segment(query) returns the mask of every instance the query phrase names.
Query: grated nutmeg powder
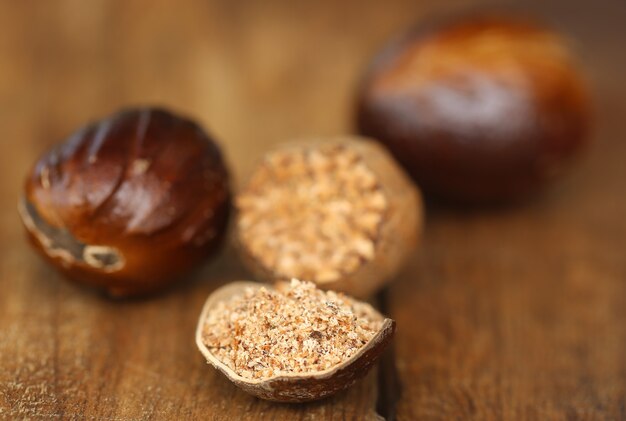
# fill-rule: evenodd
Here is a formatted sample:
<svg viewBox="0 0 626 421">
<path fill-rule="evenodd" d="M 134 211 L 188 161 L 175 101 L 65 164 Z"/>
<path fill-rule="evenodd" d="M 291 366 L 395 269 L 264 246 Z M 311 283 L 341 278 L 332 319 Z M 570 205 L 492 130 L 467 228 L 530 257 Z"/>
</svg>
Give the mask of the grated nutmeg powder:
<svg viewBox="0 0 626 421">
<path fill-rule="evenodd" d="M 377 177 L 360 154 L 347 146 L 331 145 L 303 148 L 271 152 L 255 171 L 237 198 L 235 203 L 239 216 L 237 221 L 241 242 L 248 253 L 276 278 L 286 280 L 293 277 L 319 283 L 333 282 L 355 272 L 365 263 L 375 258 L 382 224 L 390 204 Z"/>
<path fill-rule="evenodd" d="M 340 293 L 321 291 L 313 283 L 294 280 L 289 283 L 280 283 L 274 291 L 263 287 L 258 289 L 248 288 L 243 294 L 219 303 L 208 315 L 203 328 L 203 341 L 214 356 L 240 376 L 250 379 L 264 379 L 291 373 L 310 373 L 329 369 L 347 360 L 369 341 L 382 327 L 383 319 L 367 304 L 358 302 Z"/>
</svg>

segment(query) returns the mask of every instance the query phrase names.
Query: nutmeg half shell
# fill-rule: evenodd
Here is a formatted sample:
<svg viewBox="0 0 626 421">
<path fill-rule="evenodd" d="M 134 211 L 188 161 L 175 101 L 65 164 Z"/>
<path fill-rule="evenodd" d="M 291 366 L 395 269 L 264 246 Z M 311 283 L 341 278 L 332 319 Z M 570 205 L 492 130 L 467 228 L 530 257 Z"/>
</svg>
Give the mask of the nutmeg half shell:
<svg viewBox="0 0 626 421">
<path fill-rule="evenodd" d="M 316 283 L 321 288 L 345 292 L 356 297 L 366 297 L 379 289 L 393 278 L 402 267 L 415 247 L 421 234 L 423 213 L 420 193 L 405 173 L 384 148 L 373 140 L 350 136 L 323 139 L 315 138 L 284 144 L 268 152 L 253 171 L 235 200 L 236 211 L 235 240 L 243 260 L 257 277 L 270 282 L 295 278 Z"/>
<path fill-rule="evenodd" d="M 392 338 L 395 331 L 395 320 L 384 318 L 381 328 L 376 335 L 348 360 L 326 370 L 308 373 L 295 373 L 285 374 L 266 379 L 251 379 L 240 376 L 214 356 L 203 341 L 203 333 L 204 325 L 209 313 L 221 302 L 227 301 L 234 296 L 242 294 L 245 289 L 271 288 L 270 286 L 248 281 L 236 281 L 228 284 L 218 289 L 210 295 L 205 303 L 199 319 L 196 331 L 196 345 L 202 354 L 210 364 L 221 372 L 231 381 L 246 392 L 263 399 L 282 402 L 305 402 L 324 398 L 347 388 L 366 375 L 377 361 Z M 373 307 L 371 311 L 382 317 Z"/>
<path fill-rule="evenodd" d="M 358 92 L 357 107 L 357 122 L 360 133 L 380 140 L 394 155 L 425 191 L 441 198 L 457 202 L 498 202 L 521 198 L 536 192 L 566 169 L 587 144 L 590 121 L 590 101 L 586 85 L 573 58 L 572 51 L 566 39 L 541 25 L 523 20 L 498 16 L 468 17 L 428 28 L 417 28 L 400 39 L 390 43 L 374 59 L 368 69 Z"/>
<path fill-rule="evenodd" d="M 214 252 L 224 236 L 229 213 L 230 199 L 228 170 L 218 146 L 196 123 L 162 109 L 143 108 L 126 110 L 84 127 L 37 160 L 26 181 L 24 194 L 19 204 L 20 215 L 34 246 L 42 255 L 71 279 L 100 288 L 113 295 L 134 295 L 153 291 L 175 281 Z"/>
</svg>

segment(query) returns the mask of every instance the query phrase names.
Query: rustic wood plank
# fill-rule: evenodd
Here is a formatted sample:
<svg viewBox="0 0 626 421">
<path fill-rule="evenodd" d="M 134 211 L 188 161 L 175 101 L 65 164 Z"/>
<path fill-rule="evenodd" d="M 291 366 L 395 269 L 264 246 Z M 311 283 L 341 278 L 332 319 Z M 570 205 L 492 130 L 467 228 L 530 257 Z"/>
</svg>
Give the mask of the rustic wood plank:
<svg viewBox="0 0 626 421">
<path fill-rule="evenodd" d="M 225 282 L 247 276 L 229 247 L 191 282 L 170 293 L 144 300 L 114 302 L 65 282 L 31 252 L 24 240 L 15 209 L 22 176 L 37 155 L 79 125 L 128 104 L 160 103 L 196 117 L 221 140 L 238 179 L 268 145 L 296 136 L 348 132 L 351 127 L 351 95 L 363 63 L 386 37 L 413 21 L 477 4 L 483 1 L 426 2 L 398 1 L 382 6 L 380 2 L 202 1 L 66 1 L 46 2 L 26 1 L 0 3 L 0 308 L 0 418 L 135 419 L 372 419 L 378 394 L 376 372 L 344 394 L 311 405 L 278 405 L 254 399 L 236 389 L 203 362 L 192 341 L 196 319 L 206 295 Z M 400 419 L 626 419 L 626 282 L 625 242 L 624 153 L 626 91 L 622 82 L 626 65 L 619 40 L 625 38 L 623 2 L 609 2 L 592 10 L 564 0 L 543 4 L 514 6 L 539 13 L 577 38 L 597 91 L 599 122 L 596 147 L 579 171 L 554 191 L 523 207 L 486 211 L 460 211 L 430 207 L 425 241 L 408 271 L 390 289 L 387 304 L 399 327 L 394 347 L 401 395 L 385 397 Z M 388 363 L 384 385 L 393 384 Z"/>
<path fill-rule="evenodd" d="M 624 230 L 613 226 L 593 209 L 597 202 L 583 205 L 585 212 L 573 209 L 566 215 L 554 209 L 542 208 L 488 216 L 450 214 L 442 212 L 433 218 L 427 234 L 428 245 L 413 268 L 392 290 L 392 314 L 400 326 L 411 326 L 399 331 L 396 343 L 398 368 L 403 389 L 399 410 L 400 419 L 624 419 L 626 326 L 625 291 L 626 262 L 621 251 L 624 247 Z M 622 219 L 626 209 L 622 201 L 612 217 Z"/>
</svg>

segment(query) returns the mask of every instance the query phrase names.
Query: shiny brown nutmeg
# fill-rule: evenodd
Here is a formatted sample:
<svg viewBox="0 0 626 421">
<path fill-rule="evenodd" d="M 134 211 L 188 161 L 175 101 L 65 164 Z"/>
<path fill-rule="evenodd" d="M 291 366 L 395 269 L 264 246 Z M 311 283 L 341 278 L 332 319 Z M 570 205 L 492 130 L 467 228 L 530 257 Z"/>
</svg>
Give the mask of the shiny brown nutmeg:
<svg viewBox="0 0 626 421">
<path fill-rule="evenodd" d="M 373 140 L 350 136 L 341 136 L 326 139 L 312 138 L 281 145 L 267 152 L 261 161 L 254 169 L 236 198 L 235 240 L 243 260 L 256 276 L 266 281 L 285 280 L 295 278 L 313 282 L 324 289 L 342 291 L 358 297 L 366 297 L 380 289 L 400 271 L 413 251 L 421 235 L 423 216 L 421 195 L 409 178 L 386 150 Z"/>
<path fill-rule="evenodd" d="M 576 68 L 565 40 L 554 32 L 534 24 L 505 18 L 487 17 L 462 20 L 432 28 L 414 31 L 386 47 L 374 60 L 365 76 L 358 94 L 358 125 L 360 132 L 384 143 L 425 191 L 453 201 L 476 202 L 492 202 L 524 197 L 538 190 L 562 171 L 587 143 L 589 123 L 589 100 L 585 86 Z"/>
<path fill-rule="evenodd" d="M 273 286 L 243 281 L 230 283 L 212 293 L 207 300 L 200 316 L 196 332 L 196 344 L 206 360 L 236 385 L 247 392 L 262 399 L 284 402 L 304 402 L 324 398 L 347 388 L 366 375 L 380 357 L 395 333 L 395 321 L 384 317 L 370 305 L 331 291 L 322 292 L 309 283 L 292 280 L 290 284 L 281 282 Z"/>
<path fill-rule="evenodd" d="M 219 148 L 196 123 L 161 109 L 143 108 L 125 110 L 78 130 L 64 142 L 43 155 L 35 164 L 25 183 L 25 192 L 19 204 L 20 215 L 34 246 L 56 267 L 73 280 L 98 287 L 115 296 L 128 296 L 151 292 L 175 281 L 214 252 L 224 236 L 228 219 L 230 200 L 228 172 Z"/>
</svg>

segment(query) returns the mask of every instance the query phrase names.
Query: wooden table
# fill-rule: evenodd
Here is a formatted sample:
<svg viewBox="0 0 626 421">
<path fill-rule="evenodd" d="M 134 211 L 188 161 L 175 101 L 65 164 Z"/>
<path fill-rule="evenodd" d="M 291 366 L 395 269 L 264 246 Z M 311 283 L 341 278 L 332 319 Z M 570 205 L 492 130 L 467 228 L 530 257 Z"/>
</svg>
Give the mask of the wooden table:
<svg viewBox="0 0 626 421">
<path fill-rule="evenodd" d="M 360 69 L 382 41 L 409 24 L 480 5 L 480 1 L 333 2 L 251 1 L 19 1 L 3 0 L 0 11 L 0 419 L 253 419 L 257 420 L 374 419 L 378 413 L 388 418 L 437 420 L 464 419 L 497 420 L 626 420 L 626 4 L 623 0 L 590 2 L 561 0 L 545 4 L 499 4 L 501 8 L 519 10 L 538 15 L 574 38 L 594 89 L 597 119 L 594 148 L 573 174 L 544 195 L 522 206 L 500 209 L 462 210 L 429 206 L 425 237 L 408 270 L 381 296 L 383 308 L 399 323 L 394 348 L 377 371 L 348 391 L 331 399 L 306 405 L 280 405 L 257 400 L 238 390 L 205 363 L 193 342 L 195 322 L 206 296 L 220 284 L 247 276 L 229 247 L 188 284 L 167 294 L 145 300 L 112 301 L 68 283 L 36 256 L 25 242 L 15 208 L 25 171 L 42 151 L 80 125 L 129 104 L 162 104 L 197 118 L 220 140 L 239 177 L 268 145 L 306 134 L 327 135 L 351 131 L 352 95 Z"/>
</svg>

